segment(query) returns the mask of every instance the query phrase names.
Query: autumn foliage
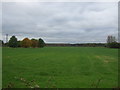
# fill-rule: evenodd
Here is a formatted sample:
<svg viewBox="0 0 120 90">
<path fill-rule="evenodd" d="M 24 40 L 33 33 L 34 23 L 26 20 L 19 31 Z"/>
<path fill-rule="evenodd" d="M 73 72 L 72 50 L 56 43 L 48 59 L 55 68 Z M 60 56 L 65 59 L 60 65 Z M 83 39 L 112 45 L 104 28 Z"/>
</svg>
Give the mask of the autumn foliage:
<svg viewBox="0 0 120 90">
<path fill-rule="evenodd" d="M 31 47 L 32 43 L 31 40 L 27 39 L 29 38 L 24 38 L 22 41 L 21 46 L 25 48 Z"/>
<path fill-rule="evenodd" d="M 32 47 L 34 48 L 39 47 L 44 47 L 45 45 L 44 41 L 40 38 L 39 40 L 35 39 L 31 39 L 31 40 L 27 38 L 23 39 L 21 42 L 21 46 L 25 48 Z"/>
<path fill-rule="evenodd" d="M 19 39 L 19 42 L 15 36 L 12 36 L 9 41 L 8 43 L 9 47 L 15 47 L 13 48 L 19 47 L 30 48 L 28 47 L 37 48 L 35 47 L 41 48 L 45 46 L 45 44 L 44 40 L 40 38 L 38 39 L 34 39 L 34 38 L 30 40 L 29 38 L 24 38 L 21 42 Z M 0 42 L 2 43 L 2 41 Z M 1 44 L 1 45 L 2 45 L 3 44 Z"/>
<path fill-rule="evenodd" d="M 38 47 L 38 40 L 34 39 L 31 39 L 31 47 L 36 48 L 34 47 Z"/>
</svg>

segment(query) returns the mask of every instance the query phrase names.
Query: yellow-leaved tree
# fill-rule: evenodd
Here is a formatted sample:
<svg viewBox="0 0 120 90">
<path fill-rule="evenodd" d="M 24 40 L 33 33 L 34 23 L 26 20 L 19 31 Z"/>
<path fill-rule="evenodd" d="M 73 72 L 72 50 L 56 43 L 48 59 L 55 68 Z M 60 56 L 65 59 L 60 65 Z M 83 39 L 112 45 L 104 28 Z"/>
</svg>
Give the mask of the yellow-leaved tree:
<svg viewBox="0 0 120 90">
<path fill-rule="evenodd" d="M 31 47 L 31 43 L 32 45 L 31 40 L 27 39 L 29 38 L 25 38 L 23 39 L 21 45 L 22 43 L 22 47 L 26 48 Z"/>
</svg>

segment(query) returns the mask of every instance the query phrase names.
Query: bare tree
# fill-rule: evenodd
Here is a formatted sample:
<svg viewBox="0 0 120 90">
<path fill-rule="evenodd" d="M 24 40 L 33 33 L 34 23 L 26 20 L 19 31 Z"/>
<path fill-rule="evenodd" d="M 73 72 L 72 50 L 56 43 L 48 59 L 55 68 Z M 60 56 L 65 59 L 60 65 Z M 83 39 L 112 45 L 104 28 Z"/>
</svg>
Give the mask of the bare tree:
<svg viewBox="0 0 120 90">
<path fill-rule="evenodd" d="M 111 43 L 116 42 L 116 40 L 115 36 L 109 35 L 107 38 L 107 43 Z"/>
</svg>

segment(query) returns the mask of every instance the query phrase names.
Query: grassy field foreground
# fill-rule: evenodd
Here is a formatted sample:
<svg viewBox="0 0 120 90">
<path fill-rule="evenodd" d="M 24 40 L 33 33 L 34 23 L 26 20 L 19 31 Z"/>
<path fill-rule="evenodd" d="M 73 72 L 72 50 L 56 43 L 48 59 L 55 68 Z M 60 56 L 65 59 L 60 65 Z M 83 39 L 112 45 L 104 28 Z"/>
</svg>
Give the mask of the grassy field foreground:
<svg viewBox="0 0 120 90">
<path fill-rule="evenodd" d="M 20 88 L 28 87 L 24 81 L 26 81 L 33 84 L 31 86 L 39 85 L 40 88 L 48 88 L 46 87 L 53 88 L 90 88 L 99 87 L 97 88 L 117 87 L 117 83 L 118 61 L 118 50 L 116 49 L 103 48 L 81 47 L 46 47 L 44 48 L 3 48 L 3 62 L 2 60 L 3 66 L 3 87 L 7 87 L 8 85 L 12 85 L 13 87 Z"/>
</svg>

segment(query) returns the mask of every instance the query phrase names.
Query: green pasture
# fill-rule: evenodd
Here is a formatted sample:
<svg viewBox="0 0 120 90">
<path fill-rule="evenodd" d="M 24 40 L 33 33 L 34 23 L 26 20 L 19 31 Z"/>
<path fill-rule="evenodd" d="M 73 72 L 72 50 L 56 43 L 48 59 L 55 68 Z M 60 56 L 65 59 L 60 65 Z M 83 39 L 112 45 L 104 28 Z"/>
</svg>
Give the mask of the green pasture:
<svg viewBox="0 0 120 90">
<path fill-rule="evenodd" d="M 112 88 L 117 87 L 118 79 L 118 50 L 116 49 L 105 48 L 97 47 L 47 47 L 43 48 L 3 48 L 2 53 L 2 67 L 3 65 L 2 76 L 3 81 L 2 87 L 4 88 L 8 87 L 23 88 L 38 86 L 41 88 L 109 88 L 107 87 Z M 31 86 L 27 86 L 25 82 L 24 81 L 31 83 L 32 83 Z"/>
</svg>

